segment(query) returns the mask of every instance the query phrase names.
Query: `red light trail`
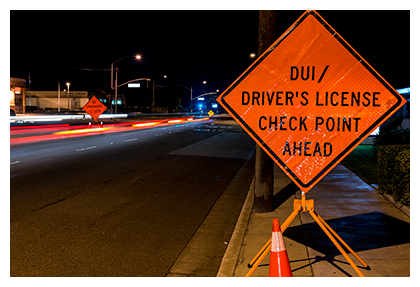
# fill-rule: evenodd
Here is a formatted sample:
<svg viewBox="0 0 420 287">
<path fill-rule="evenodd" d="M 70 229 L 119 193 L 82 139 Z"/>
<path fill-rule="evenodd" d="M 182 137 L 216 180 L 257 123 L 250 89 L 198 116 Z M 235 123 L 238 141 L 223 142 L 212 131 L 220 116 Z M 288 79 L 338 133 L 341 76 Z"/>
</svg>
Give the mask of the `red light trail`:
<svg viewBox="0 0 420 287">
<path fill-rule="evenodd" d="M 25 135 L 38 133 L 38 135 L 28 136 L 10 139 L 10 146 L 16 145 L 45 141 L 67 138 L 96 135 L 101 134 L 136 130 L 183 124 L 187 124 L 197 122 L 209 120 L 209 118 L 195 119 L 191 117 L 186 118 L 168 119 L 151 121 L 118 123 L 99 125 L 82 125 L 70 126 L 69 124 L 49 125 L 41 125 L 26 127 L 10 127 L 10 135 Z M 41 133 L 48 133 L 46 134 L 39 134 Z"/>
</svg>

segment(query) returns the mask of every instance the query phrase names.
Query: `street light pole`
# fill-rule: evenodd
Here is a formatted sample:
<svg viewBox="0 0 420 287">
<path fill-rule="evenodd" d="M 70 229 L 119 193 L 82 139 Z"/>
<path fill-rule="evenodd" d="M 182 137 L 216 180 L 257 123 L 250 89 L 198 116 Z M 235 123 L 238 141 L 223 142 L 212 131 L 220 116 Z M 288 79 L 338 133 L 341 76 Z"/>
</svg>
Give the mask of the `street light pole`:
<svg viewBox="0 0 420 287">
<path fill-rule="evenodd" d="M 60 112 L 60 95 L 61 91 L 60 90 L 60 76 L 58 76 L 58 112 Z"/>
<path fill-rule="evenodd" d="M 198 98 L 203 97 L 207 95 L 213 95 L 218 93 L 218 89 L 216 92 L 210 92 L 202 94 L 192 99 L 194 100 Z"/>
<path fill-rule="evenodd" d="M 118 60 L 111 63 L 111 92 L 115 87 L 115 89 L 117 88 L 117 84 L 114 87 L 113 84 L 114 84 L 113 75 L 114 73 L 113 64 L 125 58 L 130 57 L 132 56 L 130 55 L 131 56 L 126 56 L 119 59 Z M 136 55 L 135 58 L 138 59 L 136 60 L 141 59 L 141 57 L 140 55 Z M 112 100 L 111 102 L 111 114 L 112 112 Z M 116 99 L 117 92 L 116 90 L 115 93 L 115 97 Z M 117 107 L 115 107 L 115 114 L 117 111 Z M 115 105 L 117 104 L 115 99 Z M 116 78 L 117 79 L 117 75 Z M 117 82 L 117 80 L 115 81 Z M 112 99 L 112 96 L 111 97 Z"/>
<path fill-rule="evenodd" d="M 69 96 L 70 83 L 68 82 L 66 83 L 67 87 L 68 101 L 68 110 L 70 111 Z"/>
<path fill-rule="evenodd" d="M 113 73 L 114 75 L 113 70 L 113 66 L 114 62 L 112 63 L 111 64 L 111 92 L 113 88 Z"/>
<path fill-rule="evenodd" d="M 195 86 L 195 85 L 200 83 L 196 83 L 196 84 L 192 85 L 190 91 L 191 91 L 190 96 L 190 102 L 191 108 L 191 112 L 193 112 L 193 107 L 192 103 L 193 99 L 192 97 L 192 93 L 193 89 L 192 91 L 193 86 Z M 208 82 L 204 81 L 201 83 L 205 84 Z"/>
</svg>

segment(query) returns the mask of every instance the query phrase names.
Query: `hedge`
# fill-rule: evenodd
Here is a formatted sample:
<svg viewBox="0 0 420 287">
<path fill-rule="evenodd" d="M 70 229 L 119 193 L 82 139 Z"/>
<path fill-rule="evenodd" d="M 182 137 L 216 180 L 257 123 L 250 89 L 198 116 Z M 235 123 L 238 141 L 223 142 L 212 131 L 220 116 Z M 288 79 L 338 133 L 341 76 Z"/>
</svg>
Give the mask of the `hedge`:
<svg viewBox="0 0 420 287">
<path fill-rule="evenodd" d="M 378 147 L 378 189 L 379 193 L 392 195 L 396 201 L 398 201 L 402 204 L 409 206 L 410 204 L 410 145 L 383 145 Z"/>
</svg>

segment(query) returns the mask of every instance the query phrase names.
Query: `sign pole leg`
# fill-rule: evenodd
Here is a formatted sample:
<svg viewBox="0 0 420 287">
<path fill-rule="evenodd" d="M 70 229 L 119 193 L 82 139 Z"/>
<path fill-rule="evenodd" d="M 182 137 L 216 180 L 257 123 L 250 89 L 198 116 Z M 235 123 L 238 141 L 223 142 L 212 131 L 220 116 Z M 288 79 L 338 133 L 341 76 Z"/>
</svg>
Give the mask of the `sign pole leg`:
<svg viewBox="0 0 420 287">
<path fill-rule="evenodd" d="M 270 243 L 258 259 L 252 267 L 245 276 L 246 277 L 250 277 L 255 270 L 268 253 L 269 252 L 271 251 L 271 241 L 270 239 Z"/>
<path fill-rule="evenodd" d="M 319 219 L 317 213 L 316 215 L 313 209 L 309 209 L 309 213 L 323 230 L 324 232 L 330 239 L 339 250 L 341 253 L 346 259 L 357 273 L 360 277 L 365 277 L 363 274 L 356 265 L 351 259 L 340 245 L 335 239 L 333 236 L 323 224 Z"/>
<path fill-rule="evenodd" d="M 354 252 L 345 242 L 320 216 L 315 212 L 317 211 L 313 211 L 314 214 L 319 220 L 334 236 L 346 247 L 348 251 L 350 251 L 359 262 L 368 270 L 370 270 L 370 267 Z"/>
<path fill-rule="evenodd" d="M 257 259 L 262 255 L 267 248 L 270 248 L 271 244 L 271 239 L 272 241 L 271 237 L 263 247 L 251 261 L 247 266 L 249 267 L 247 268 L 252 268 Z"/>
<path fill-rule="evenodd" d="M 99 127 L 103 128 L 103 125 L 99 124 L 99 123 L 96 119 L 95 121 Z"/>
<path fill-rule="evenodd" d="M 301 199 L 294 199 L 294 210 L 284 222 L 281 227 L 281 232 L 283 233 L 299 212 L 302 211 L 309 212 L 310 214 L 341 253 L 350 264 L 360 277 L 365 277 L 363 274 L 352 260 L 347 254 L 334 237 L 335 236 L 359 261 L 368 271 L 370 268 L 344 241 L 314 210 L 314 200 L 312 199 L 306 200 L 305 193 L 302 192 Z M 248 265 L 249 268 L 251 268 L 245 277 L 250 277 L 255 270 L 268 253 L 270 251 L 271 243 L 271 237 L 268 241 Z"/>
<path fill-rule="evenodd" d="M 270 251 L 271 243 L 271 237 L 266 244 L 264 246 L 252 260 L 248 265 L 248 267 L 252 269 L 248 271 L 248 272 L 245 277 L 250 277 L 255 270 L 268 253 Z M 281 226 L 281 232 L 283 233 L 287 228 L 299 212 L 300 211 L 300 207 L 296 208 L 296 204 L 294 210 L 285 221 Z"/>
</svg>

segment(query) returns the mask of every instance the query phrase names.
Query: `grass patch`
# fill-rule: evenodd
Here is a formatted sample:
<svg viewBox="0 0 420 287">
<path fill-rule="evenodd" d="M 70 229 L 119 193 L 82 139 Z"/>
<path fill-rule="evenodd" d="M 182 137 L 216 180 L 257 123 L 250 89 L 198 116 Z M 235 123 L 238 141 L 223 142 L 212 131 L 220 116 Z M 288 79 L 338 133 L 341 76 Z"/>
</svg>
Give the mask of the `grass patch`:
<svg viewBox="0 0 420 287">
<path fill-rule="evenodd" d="M 372 146 L 368 145 L 358 145 L 341 163 L 350 170 L 362 179 L 369 184 L 378 184 L 378 170 L 377 172 L 378 164 L 378 159 L 377 154 L 373 152 Z"/>
</svg>

